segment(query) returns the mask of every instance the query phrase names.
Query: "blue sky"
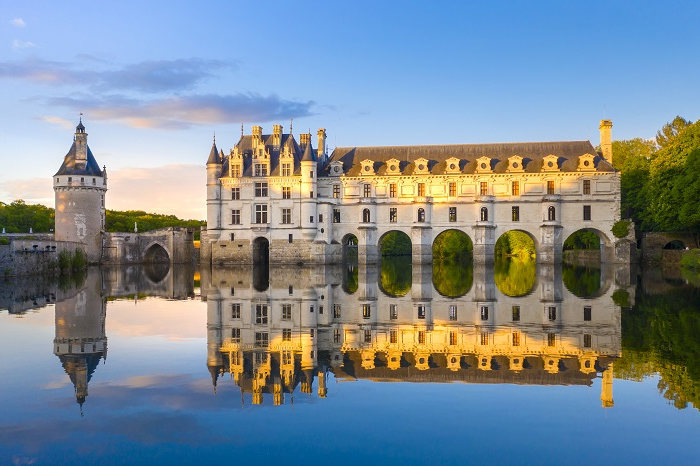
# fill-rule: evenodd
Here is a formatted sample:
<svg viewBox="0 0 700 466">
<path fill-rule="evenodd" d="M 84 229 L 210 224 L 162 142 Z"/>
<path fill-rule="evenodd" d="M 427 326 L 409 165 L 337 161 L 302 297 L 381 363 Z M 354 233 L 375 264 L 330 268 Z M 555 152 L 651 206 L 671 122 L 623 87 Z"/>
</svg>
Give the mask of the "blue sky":
<svg viewBox="0 0 700 466">
<path fill-rule="evenodd" d="M 24 0 L 0 5 L 0 158 L 0 201 L 19 199 L 53 205 L 51 179 L 69 148 L 79 113 L 83 113 L 91 149 L 109 174 L 108 209 L 144 209 L 192 218 L 205 218 L 204 166 L 215 131 L 218 145 L 227 153 L 240 136 L 240 125 L 260 124 L 269 133 L 273 124 L 283 124 L 287 133 L 290 119 L 294 118 L 294 134 L 326 127 L 330 146 L 392 145 L 589 139 L 598 144 L 598 122 L 603 116 L 614 120 L 613 138 L 653 137 L 658 129 L 677 114 L 694 121 L 700 118 L 699 103 L 700 2 L 586 1 L 557 2 L 395 1 L 318 2 L 314 1 L 175 1 L 65 2 Z"/>
</svg>

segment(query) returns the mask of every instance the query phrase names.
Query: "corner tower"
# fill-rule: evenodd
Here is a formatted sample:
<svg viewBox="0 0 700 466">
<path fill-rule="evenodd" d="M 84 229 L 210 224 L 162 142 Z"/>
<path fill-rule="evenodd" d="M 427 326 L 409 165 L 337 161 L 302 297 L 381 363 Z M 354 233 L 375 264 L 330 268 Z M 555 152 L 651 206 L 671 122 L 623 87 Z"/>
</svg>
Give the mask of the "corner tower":
<svg viewBox="0 0 700 466">
<path fill-rule="evenodd" d="M 101 241 L 105 223 L 105 195 L 107 188 L 107 182 L 106 171 L 101 170 L 92 153 L 87 143 L 87 135 L 81 120 L 76 128 L 73 144 L 65 157 L 62 165 L 54 176 L 55 206 L 55 240 L 83 244 L 90 263 L 99 262 L 101 254 Z"/>
</svg>

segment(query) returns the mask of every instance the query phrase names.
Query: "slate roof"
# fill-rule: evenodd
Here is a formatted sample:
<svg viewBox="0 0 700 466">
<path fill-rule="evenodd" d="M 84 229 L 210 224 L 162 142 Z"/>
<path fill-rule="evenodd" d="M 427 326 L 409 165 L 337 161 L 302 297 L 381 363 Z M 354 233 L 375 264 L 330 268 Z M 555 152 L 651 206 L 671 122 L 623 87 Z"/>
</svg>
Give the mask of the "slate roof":
<svg viewBox="0 0 700 466">
<path fill-rule="evenodd" d="M 291 149 L 294 164 L 293 173 L 296 175 L 301 173 L 300 161 L 304 158 L 305 152 L 307 148 L 315 162 L 316 156 L 315 151 L 310 143 L 303 150 L 291 134 L 282 134 L 279 148 L 273 145 L 273 135 L 268 134 L 262 136 L 266 151 L 269 153 L 269 176 L 281 176 L 280 154 L 286 146 Z M 243 159 L 243 165 L 242 176 L 253 176 L 253 136 L 247 135 L 242 137 L 236 145 Z M 224 157 L 224 166 L 222 172 L 227 173 L 227 162 L 228 158 Z"/>
<path fill-rule="evenodd" d="M 386 173 L 386 162 L 392 158 L 400 161 L 399 167 L 402 175 L 410 175 L 414 173 L 415 167 L 414 161 L 421 158 L 428 159 L 428 168 L 433 175 L 445 173 L 446 160 L 453 157 L 460 160 L 460 173 L 471 174 L 476 172 L 476 159 L 484 156 L 492 158 L 492 173 L 505 173 L 508 166 L 508 158 L 515 155 L 521 156 L 525 174 L 542 172 L 543 158 L 550 154 L 558 156 L 559 172 L 576 172 L 578 167 L 578 159 L 581 155 L 590 154 L 594 156 L 594 164 L 598 172 L 613 172 L 614 168 L 603 158 L 599 155 L 589 141 L 564 141 L 556 142 L 505 143 L 444 145 L 361 147 L 338 147 L 332 153 L 328 163 L 336 161 L 342 162 L 344 174 L 348 176 L 360 176 L 361 161 L 368 159 L 374 161 L 374 171 L 378 176 Z"/>
<path fill-rule="evenodd" d="M 58 171 L 54 176 L 63 175 L 76 175 L 99 176 L 103 176 L 103 173 L 89 147 L 87 145 L 87 162 L 85 168 L 76 168 L 75 164 L 76 160 L 76 144 L 75 141 L 66 155 L 62 164 Z"/>
</svg>

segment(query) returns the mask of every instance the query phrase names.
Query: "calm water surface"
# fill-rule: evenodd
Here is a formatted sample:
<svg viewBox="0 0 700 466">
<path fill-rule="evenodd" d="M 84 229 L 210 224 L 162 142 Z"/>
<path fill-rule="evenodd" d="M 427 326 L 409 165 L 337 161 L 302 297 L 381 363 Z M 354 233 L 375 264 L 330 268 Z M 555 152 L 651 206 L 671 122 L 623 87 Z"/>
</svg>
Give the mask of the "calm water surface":
<svg viewBox="0 0 700 466">
<path fill-rule="evenodd" d="M 255 269 L 216 269 L 209 271 L 128 268 L 92 269 L 86 276 L 51 284 L 34 279 L 0 285 L 0 464 L 211 464 L 218 461 L 300 464 L 585 464 L 698 464 L 700 441 L 700 292 L 686 276 L 668 280 L 652 270 L 638 276 L 629 269 L 537 266 L 530 262 L 498 263 L 489 267 L 460 264 L 413 265 L 401 257 L 376 266 Z"/>
</svg>

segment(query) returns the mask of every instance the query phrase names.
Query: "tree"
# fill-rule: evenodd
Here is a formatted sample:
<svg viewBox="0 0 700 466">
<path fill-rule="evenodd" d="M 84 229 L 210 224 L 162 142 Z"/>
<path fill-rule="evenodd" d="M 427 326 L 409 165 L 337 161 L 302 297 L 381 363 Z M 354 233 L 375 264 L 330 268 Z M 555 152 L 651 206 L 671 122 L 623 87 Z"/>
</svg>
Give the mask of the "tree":
<svg viewBox="0 0 700 466">
<path fill-rule="evenodd" d="M 693 123 L 677 115 L 673 120 L 673 121 L 664 125 L 657 133 L 656 142 L 660 148 L 665 148 L 682 132 Z"/>
</svg>

